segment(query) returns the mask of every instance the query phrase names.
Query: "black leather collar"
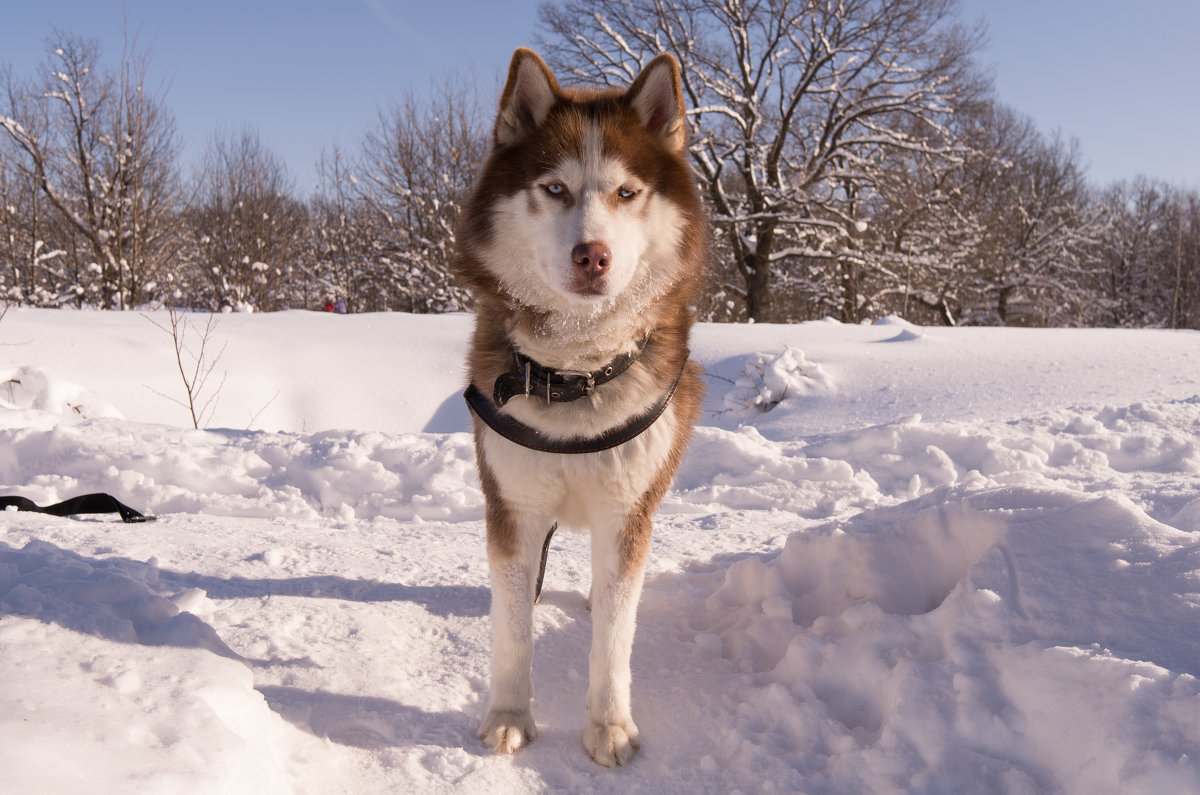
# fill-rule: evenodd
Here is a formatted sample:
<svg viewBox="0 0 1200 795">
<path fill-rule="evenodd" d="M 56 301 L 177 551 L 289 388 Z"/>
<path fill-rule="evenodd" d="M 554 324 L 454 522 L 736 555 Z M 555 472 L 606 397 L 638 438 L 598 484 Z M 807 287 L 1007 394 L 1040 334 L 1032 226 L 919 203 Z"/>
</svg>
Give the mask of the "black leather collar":
<svg viewBox="0 0 1200 795">
<path fill-rule="evenodd" d="M 633 439 L 646 430 L 662 415 L 676 390 L 687 362 L 686 356 L 683 365 L 668 390 L 643 413 L 634 417 L 625 424 L 594 437 L 573 437 L 565 439 L 553 439 L 540 431 L 500 412 L 498 407 L 478 390 L 472 382 L 464 392 L 465 401 L 476 416 L 498 434 L 512 442 L 531 449 L 551 453 L 576 454 L 599 452 L 610 449 Z"/>
<path fill-rule="evenodd" d="M 619 356 L 600 369 L 591 372 L 562 370 L 547 368 L 514 349 L 512 350 L 516 370 L 504 373 L 496 380 L 493 390 L 493 402 L 501 408 L 513 397 L 522 396 L 543 398 L 549 402 L 569 402 L 592 395 L 596 386 L 612 380 L 625 371 L 638 357 L 644 348 L 648 337 L 639 341 L 633 351 Z"/>
</svg>

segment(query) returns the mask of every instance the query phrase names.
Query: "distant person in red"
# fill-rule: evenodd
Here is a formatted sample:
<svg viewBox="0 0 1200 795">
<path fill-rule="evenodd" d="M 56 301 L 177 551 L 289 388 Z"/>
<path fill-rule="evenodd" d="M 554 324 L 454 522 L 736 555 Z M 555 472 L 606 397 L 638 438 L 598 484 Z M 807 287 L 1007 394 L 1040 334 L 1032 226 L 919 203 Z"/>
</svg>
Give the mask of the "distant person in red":
<svg viewBox="0 0 1200 795">
<path fill-rule="evenodd" d="M 335 309 L 334 303 L 331 299 L 327 299 L 327 300 L 323 306 L 323 311 L 332 313 Z"/>
</svg>

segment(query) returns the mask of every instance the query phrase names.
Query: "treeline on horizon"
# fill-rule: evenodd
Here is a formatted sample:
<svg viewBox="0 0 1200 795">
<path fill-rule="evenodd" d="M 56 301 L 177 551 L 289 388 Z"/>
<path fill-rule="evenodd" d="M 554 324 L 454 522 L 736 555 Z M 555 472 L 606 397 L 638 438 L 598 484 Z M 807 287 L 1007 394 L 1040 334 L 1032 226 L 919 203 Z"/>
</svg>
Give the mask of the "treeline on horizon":
<svg viewBox="0 0 1200 795">
<path fill-rule="evenodd" d="M 790 322 L 829 317 L 851 323 L 895 313 L 917 323 L 1200 328 L 1200 193 L 1141 175 L 1101 187 L 1088 182 L 1078 144 L 1039 132 L 1031 120 L 1003 104 L 974 60 L 986 31 L 961 24 L 955 0 L 785 0 L 765 5 L 734 0 L 597 0 L 548 3 L 541 8 L 542 53 L 562 81 L 623 86 L 660 50 L 673 52 L 682 64 L 691 162 L 712 219 L 713 278 L 698 310 L 705 321 Z M 459 203 L 489 148 L 495 100 L 453 75 L 424 95 L 410 94 L 383 109 L 352 152 L 331 148 L 319 159 L 317 188 L 308 199 L 298 196 L 282 161 L 251 128 L 212 136 L 199 166 L 185 174 L 179 138 L 166 96 L 151 89 L 149 57 L 131 48 L 112 66 L 96 42 L 55 30 L 47 41 L 46 62 L 23 77 L 7 64 L 0 80 L 0 304 L 113 309 L 168 305 L 209 311 L 316 308 L 341 298 L 349 311 L 445 312 L 471 308 L 469 298 L 448 275 Z"/>
</svg>

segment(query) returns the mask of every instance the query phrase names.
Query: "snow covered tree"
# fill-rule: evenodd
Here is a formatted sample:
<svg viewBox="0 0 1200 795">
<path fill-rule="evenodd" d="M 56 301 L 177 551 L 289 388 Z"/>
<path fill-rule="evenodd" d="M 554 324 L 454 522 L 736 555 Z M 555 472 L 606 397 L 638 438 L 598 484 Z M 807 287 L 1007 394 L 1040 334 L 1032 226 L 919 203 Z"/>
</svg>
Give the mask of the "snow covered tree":
<svg viewBox="0 0 1200 795">
<path fill-rule="evenodd" d="M 339 149 L 322 156 L 318 166 L 319 182 L 317 192 L 309 203 L 309 212 L 314 262 L 307 275 L 311 297 L 307 306 L 341 298 L 350 312 L 384 311 L 403 307 L 395 305 L 398 299 L 377 240 L 376 215 L 366 201 L 350 161 Z"/>
<path fill-rule="evenodd" d="M 1166 187 L 1143 178 L 1128 182 L 1122 181 L 1109 187 L 1100 197 L 1107 228 L 1105 254 L 1104 303 L 1109 323 L 1116 326 L 1162 325 L 1164 302 L 1160 300 L 1164 285 L 1156 283 L 1158 263 L 1163 253 L 1159 230 L 1170 214 L 1171 207 Z"/>
<path fill-rule="evenodd" d="M 991 113 L 980 120 L 976 132 L 990 140 L 974 147 L 981 154 L 967 163 L 964 204 L 975 217 L 981 234 L 969 264 L 969 279 L 973 297 L 970 322 L 1011 325 L 1077 325 L 1089 322 L 1095 278 L 1093 249 L 1100 239 L 1098 216 L 1091 204 L 1077 145 L 1054 138 L 1048 141 L 1037 132 L 1031 121 L 1002 106 L 993 106 Z"/>
<path fill-rule="evenodd" d="M 389 292 L 389 304 L 408 311 L 435 312 L 465 308 L 468 296 L 452 279 L 448 268 L 454 245 L 453 232 L 462 197 L 469 188 L 487 152 L 489 112 L 481 108 L 468 80 L 452 77 L 431 91 L 427 100 L 410 93 L 397 104 L 379 114 L 378 124 L 367 132 L 364 142 L 359 189 L 374 215 L 372 226 L 382 287 Z"/>
<path fill-rule="evenodd" d="M 21 303 L 38 306 L 56 306 L 75 298 L 75 291 L 63 287 L 72 281 L 62 268 L 66 252 L 54 244 L 55 233 L 52 212 L 32 174 L 13 165 L 15 153 L 0 139 L 0 302 Z"/>
<path fill-rule="evenodd" d="M 146 85 L 147 57 L 127 49 L 116 72 L 101 68 L 99 44 L 57 31 L 50 40 L 48 61 L 40 81 L 21 82 L 6 74 L 0 126 L 19 155 L 13 162 L 25 179 L 32 179 L 65 226 L 64 236 L 75 238 L 82 248 L 70 253 L 87 259 L 78 284 L 57 286 L 75 288 L 80 301 L 108 308 L 127 308 L 145 299 L 173 255 L 173 218 L 177 197 L 176 158 L 178 150 L 173 120 L 160 98 Z"/>
<path fill-rule="evenodd" d="M 292 196 L 292 188 L 283 162 L 263 144 L 257 132 L 248 128 L 236 135 L 216 135 L 209 144 L 186 219 L 190 238 L 188 259 L 207 282 L 207 290 L 200 302 L 211 309 L 274 310 L 292 307 L 292 291 L 299 276 L 296 265 L 307 253 L 307 208 Z"/>
<path fill-rule="evenodd" d="M 929 157 L 914 149 L 889 157 L 880 173 L 870 214 L 870 230 L 877 246 L 873 291 L 861 299 L 877 313 L 894 310 L 922 321 L 1056 325 L 1091 322 L 1095 306 L 1096 272 L 1095 249 L 1101 233 L 1097 215 L 1089 198 L 1077 147 L 1041 135 L 1030 119 L 998 103 L 984 91 L 957 107 L 947 126 L 959 149 L 953 157 Z M 902 293 L 903 303 L 898 307 L 895 298 Z"/>
<path fill-rule="evenodd" d="M 734 278 L 725 280 L 730 291 L 739 283 L 748 318 L 758 320 L 772 318 L 771 295 L 790 280 L 807 280 L 804 265 L 842 271 L 836 301 L 857 314 L 857 288 L 870 261 L 863 259 L 855 242 L 881 159 L 890 151 L 915 149 L 935 155 L 949 143 L 932 134 L 914 141 L 899 120 L 910 117 L 922 120 L 931 132 L 940 130 L 957 81 L 966 69 L 978 35 L 954 23 L 955 0 L 598 0 L 586 2 L 569 1 L 542 6 L 540 19 L 552 36 L 544 54 L 561 73 L 626 85 L 649 59 L 663 51 L 680 59 L 690 127 L 689 152 L 721 237 L 717 247 L 729 255 Z"/>
<path fill-rule="evenodd" d="M 877 172 L 870 200 L 863 210 L 862 255 L 867 264 L 863 271 L 870 277 L 850 291 L 831 285 L 823 294 L 841 295 L 843 316 L 851 312 L 854 319 L 892 313 L 920 323 L 958 324 L 964 283 L 974 245 L 982 233 L 970 207 L 964 205 L 961 181 L 965 165 L 973 154 L 962 144 L 958 153 L 932 152 L 918 148 L 893 151 L 884 157 Z M 909 135 L 918 140 L 922 134 L 919 123 L 910 128 Z"/>
<path fill-rule="evenodd" d="M 1099 251 L 1102 262 L 1102 305 L 1105 313 L 1100 322 L 1116 326 L 1137 327 L 1197 328 L 1200 319 L 1200 195 L 1143 177 L 1115 183 L 1100 194 L 1099 202 L 1103 216 L 1104 239 Z"/>
<path fill-rule="evenodd" d="M 1169 328 L 1200 329 L 1200 192 L 1193 189 L 1182 196 L 1177 205 L 1177 230 L 1171 308 Z"/>
</svg>

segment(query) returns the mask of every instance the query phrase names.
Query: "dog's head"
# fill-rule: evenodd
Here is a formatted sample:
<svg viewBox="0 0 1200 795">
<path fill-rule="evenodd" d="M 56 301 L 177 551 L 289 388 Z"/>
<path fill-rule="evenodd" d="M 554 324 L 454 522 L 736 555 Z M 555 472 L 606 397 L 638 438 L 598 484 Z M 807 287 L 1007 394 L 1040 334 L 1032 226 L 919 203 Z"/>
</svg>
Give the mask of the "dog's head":
<svg viewBox="0 0 1200 795">
<path fill-rule="evenodd" d="M 601 309 L 635 293 L 652 296 L 679 282 L 687 267 L 694 267 L 702 240 L 700 203 L 684 156 L 685 119 L 676 60 L 665 54 L 652 60 L 625 91 L 563 90 L 541 57 L 523 48 L 514 53 L 495 124 L 493 149 L 465 212 L 459 238 L 471 260 L 481 266 L 501 290 L 524 305 L 551 312 Z"/>
</svg>

